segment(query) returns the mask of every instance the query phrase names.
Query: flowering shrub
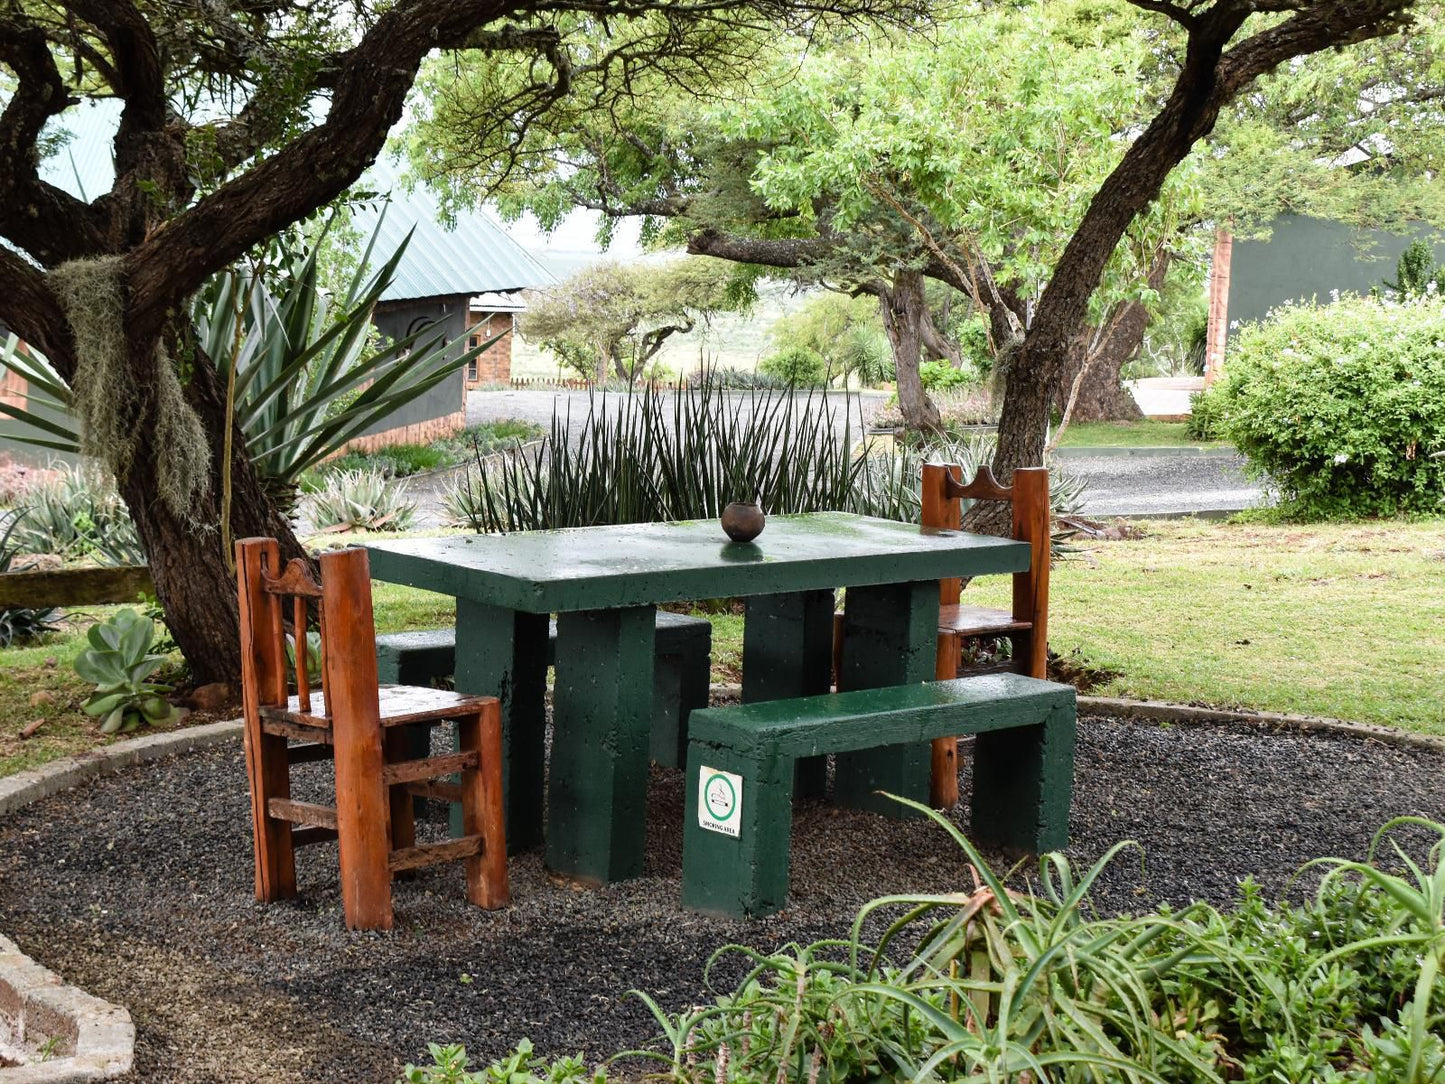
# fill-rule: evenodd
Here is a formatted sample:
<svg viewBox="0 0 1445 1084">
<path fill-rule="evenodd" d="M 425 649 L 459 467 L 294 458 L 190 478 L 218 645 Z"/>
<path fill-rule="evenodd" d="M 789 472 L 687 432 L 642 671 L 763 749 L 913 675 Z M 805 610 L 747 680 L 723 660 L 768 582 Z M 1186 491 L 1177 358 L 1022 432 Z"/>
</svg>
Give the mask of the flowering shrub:
<svg viewBox="0 0 1445 1084">
<path fill-rule="evenodd" d="M 1333 305 L 1295 304 L 1277 310 L 1266 320 L 1243 329 L 1231 354 L 1226 380 L 1210 391 L 1211 406 L 1220 413 L 1222 434 L 1233 441 L 1255 469 L 1269 476 L 1280 490 L 1282 511 L 1301 519 L 1445 511 L 1445 302 L 1433 295 L 1406 304 L 1351 296 Z"/>
</svg>

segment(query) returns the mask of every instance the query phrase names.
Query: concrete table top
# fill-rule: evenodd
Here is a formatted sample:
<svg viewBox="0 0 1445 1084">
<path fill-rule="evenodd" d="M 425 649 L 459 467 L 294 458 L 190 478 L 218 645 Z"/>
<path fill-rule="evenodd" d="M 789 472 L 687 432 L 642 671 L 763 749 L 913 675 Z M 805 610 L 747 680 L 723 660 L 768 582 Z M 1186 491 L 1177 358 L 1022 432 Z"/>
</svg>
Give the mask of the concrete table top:
<svg viewBox="0 0 1445 1084">
<path fill-rule="evenodd" d="M 829 512 L 770 517 L 762 535 L 752 543 L 731 543 L 714 520 L 590 527 L 499 535 L 474 535 L 368 543 L 372 577 L 528 613 L 546 613 L 615 608 L 705 598 L 759 595 L 1022 571 L 1028 568 L 1030 546 L 1010 540 L 843 513 Z"/>
</svg>

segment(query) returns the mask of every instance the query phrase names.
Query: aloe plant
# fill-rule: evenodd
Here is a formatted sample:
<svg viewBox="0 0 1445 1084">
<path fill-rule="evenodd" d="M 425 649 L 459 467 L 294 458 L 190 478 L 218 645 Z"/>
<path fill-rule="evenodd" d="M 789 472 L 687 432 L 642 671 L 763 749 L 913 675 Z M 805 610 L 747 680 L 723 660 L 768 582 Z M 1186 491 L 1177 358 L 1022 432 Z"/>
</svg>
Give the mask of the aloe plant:
<svg viewBox="0 0 1445 1084">
<path fill-rule="evenodd" d="M 235 416 L 248 452 L 275 499 L 289 508 L 301 474 L 400 408 L 435 387 L 497 341 L 499 334 L 451 357 L 461 341 L 431 327 L 378 347 L 372 341 L 371 313 L 391 283 L 411 235 L 372 272 L 368 271 L 378 233 L 373 231 L 354 277 L 333 302 L 322 285 L 317 243 L 304 253 L 283 251 L 280 274 L 232 271 L 219 274 L 196 295 L 191 314 L 200 345 L 232 389 Z M 28 424 L 36 431 L 13 433 L 14 439 L 51 450 L 78 453 L 79 443 L 70 390 L 40 354 L 21 352 L 13 334 L 0 351 L 0 365 L 25 379 L 30 389 L 23 405 L 0 403 L 0 413 Z"/>
<path fill-rule="evenodd" d="M 74 666 L 78 676 L 98 686 L 82 707 L 87 714 L 102 719 L 100 730 L 106 734 L 134 731 L 143 725 L 164 725 L 174 721 L 178 712 L 162 695 L 173 691 L 172 686 L 151 681 L 150 677 L 165 661 L 165 656 L 148 652 L 154 640 L 154 623 L 130 608 L 119 610 L 109 621 L 92 626 L 87 633 L 88 647 L 77 656 Z"/>
</svg>

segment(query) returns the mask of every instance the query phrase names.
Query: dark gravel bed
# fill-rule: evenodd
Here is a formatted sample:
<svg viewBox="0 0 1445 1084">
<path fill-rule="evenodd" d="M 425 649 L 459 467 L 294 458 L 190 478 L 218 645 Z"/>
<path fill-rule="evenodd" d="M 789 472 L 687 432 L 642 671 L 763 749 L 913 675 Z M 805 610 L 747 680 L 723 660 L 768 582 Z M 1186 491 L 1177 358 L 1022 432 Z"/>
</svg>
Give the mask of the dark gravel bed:
<svg viewBox="0 0 1445 1084">
<path fill-rule="evenodd" d="M 705 998 L 702 970 L 714 948 L 731 941 L 761 948 L 844 933 L 858 904 L 883 893 L 967 888 L 961 855 L 937 827 L 925 821 L 891 821 L 806 802 L 795 817 L 792 906 L 780 916 L 750 924 L 718 922 L 678 909 L 682 773 L 653 773 L 646 877 L 600 890 L 584 890 L 549 878 L 535 854 L 512 860 L 513 908 L 486 914 L 463 904 L 458 866 L 436 868 L 396 887 L 397 929 L 388 934 L 348 934 L 342 926 L 333 847 L 299 852 L 300 900 L 266 907 L 254 903 L 247 795 L 240 746 L 227 746 L 128 771 L 38 804 L 0 824 L 0 929 L 71 982 L 130 1008 L 138 1027 L 136 1081 L 389 1082 L 403 1061 L 423 1059 L 427 1041 L 461 1041 L 476 1057 L 498 1056 L 526 1035 L 543 1052 L 600 1054 L 641 1044 L 655 1033 L 645 1009 L 625 991 L 645 988 L 671 1009 Z M 1091 718 L 1080 721 L 1071 857 L 1086 865 L 1123 837 L 1142 841 L 1148 858 L 1120 860 L 1098 881 L 1097 904 L 1114 912 L 1197 898 L 1228 904 L 1240 878 L 1252 874 L 1271 892 L 1283 891 L 1300 863 L 1325 853 L 1361 857 L 1375 828 L 1392 816 L 1412 813 L 1445 820 L 1441 754 L 1349 739 L 1220 727 L 1173 727 Z"/>
</svg>

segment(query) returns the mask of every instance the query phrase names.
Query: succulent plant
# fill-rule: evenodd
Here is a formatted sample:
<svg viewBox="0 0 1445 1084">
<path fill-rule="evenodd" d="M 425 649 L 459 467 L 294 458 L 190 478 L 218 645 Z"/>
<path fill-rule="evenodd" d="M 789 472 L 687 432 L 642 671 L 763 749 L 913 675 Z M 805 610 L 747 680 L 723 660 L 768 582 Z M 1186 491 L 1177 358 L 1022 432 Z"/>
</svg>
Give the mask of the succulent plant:
<svg viewBox="0 0 1445 1084">
<path fill-rule="evenodd" d="M 148 680 L 165 661 L 165 656 L 149 653 L 155 635 L 154 622 L 126 607 L 108 621 L 91 627 L 87 633 L 88 646 L 75 660 L 75 670 L 80 677 L 96 684 L 97 688 L 82 707 L 87 714 L 102 719 L 100 731 L 107 734 L 133 731 L 144 725 L 164 725 L 174 721 L 178 712 L 162 695 L 173 691 L 172 686 Z"/>
</svg>

